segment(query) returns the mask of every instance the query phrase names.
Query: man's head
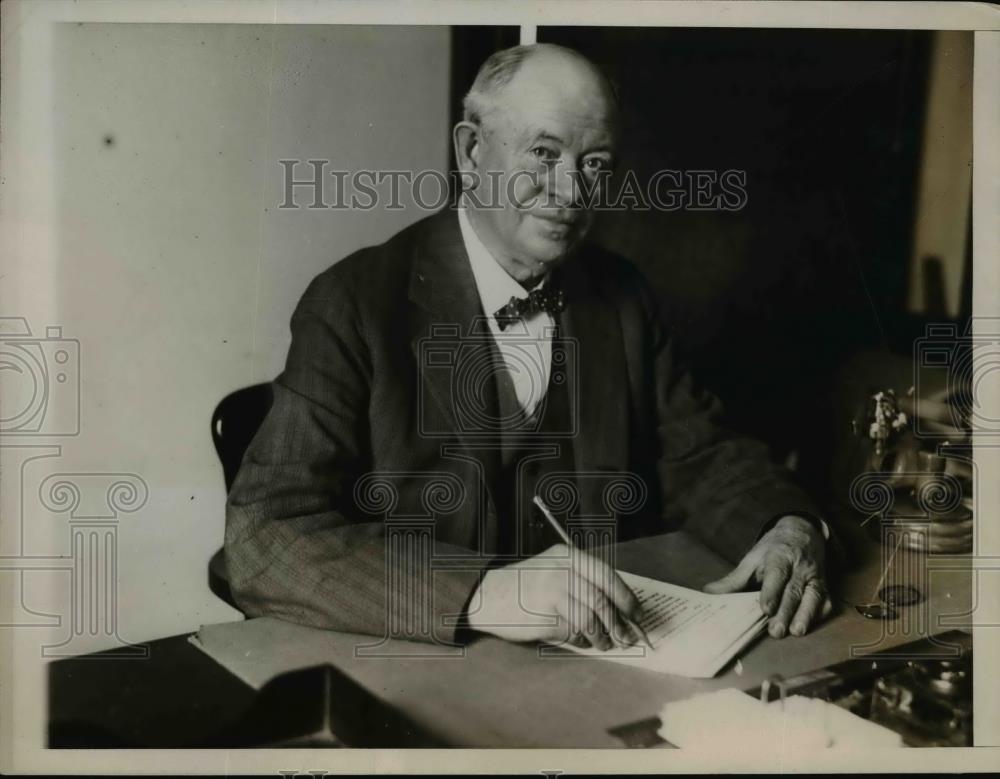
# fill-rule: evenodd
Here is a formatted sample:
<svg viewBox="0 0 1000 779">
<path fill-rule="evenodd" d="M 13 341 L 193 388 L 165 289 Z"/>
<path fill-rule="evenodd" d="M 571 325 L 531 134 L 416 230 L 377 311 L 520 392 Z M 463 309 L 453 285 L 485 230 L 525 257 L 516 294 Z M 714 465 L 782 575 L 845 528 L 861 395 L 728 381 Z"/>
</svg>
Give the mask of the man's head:
<svg viewBox="0 0 1000 779">
<path fill-rule="evenodd" d="M 525 282 L 538 277 L 567 257 L 588 232 L 593 217 L 584 204 L 586 192 L 607 176 L 614 161 L 617 109 L 613 86 L 595 65 L 575 51 L 547 43 L 515 47 L 494 54 L 483 64 L 465 101 L 465 117 L 453 130 L 458 166 L 470 182 L 470 219 L 484 243 L 511 274 Z"/>
</svg>

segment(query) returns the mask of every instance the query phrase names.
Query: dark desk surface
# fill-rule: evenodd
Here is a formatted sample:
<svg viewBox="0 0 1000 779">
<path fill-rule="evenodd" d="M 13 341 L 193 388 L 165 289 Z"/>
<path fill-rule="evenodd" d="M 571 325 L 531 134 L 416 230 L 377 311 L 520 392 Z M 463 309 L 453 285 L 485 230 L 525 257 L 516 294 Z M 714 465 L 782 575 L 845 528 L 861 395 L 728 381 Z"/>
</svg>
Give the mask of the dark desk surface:
<svg viewBox="0 0 1000 779">
<path fill-rule="evenodd" d="M 344 634 L 303 635 L 302 647 L 293 648 L 304 666 L 314 663 L 317 650 L 341 670 L 448 743 L 473 746 L 621 747 L 606 729 L 656 714 L 664 703 L 701 691 L 729 687 L 750 689 L 775 672 L 790 676 L 850 659 L 853 653 L 875 652 L 964 625 L 961 615 L 969 611 L 971 575 L 960 559 L 929 573 L 897 554 L 892 569 L 902 579 L 920 578 L 918 585 L 930 595 L 926 606 L 909 607 L 899 621 L 884 623 L 865 619 L 846 607 L 807 636 L 776 641 L 765 636 L 744 654 L 739 668 L 732 664 L 713 680 L 685 679 L 586 658 L 540 658 L 537 649 L 486 638 L 471 645 L 462 659 L 356 657 L 356 647 L 372 639 Z M 50 665 L 50 746 L 196 746 L 236 721 L 251 703 L 254 690 L 180 636 L 151 642 L 148 660 L 116 659 L 114 652 L 59 661 Z M 727 571 L 727 566 L 686 535 L 674 534 L 621 544 L 618 565 L 625 570 L 697 587 Z M 858 538 L 848 539 L 853 569 L 845 575 L 841 592 L 846 599 L 859 603 L 870 598 L 881 574 L 881 547 Z M 255 687 L 268 678 L 268 658 L 240 670 Z M 289 626 L 259 621 L 250 629 L 277 630 L 287 639 Z"/>
</svg>

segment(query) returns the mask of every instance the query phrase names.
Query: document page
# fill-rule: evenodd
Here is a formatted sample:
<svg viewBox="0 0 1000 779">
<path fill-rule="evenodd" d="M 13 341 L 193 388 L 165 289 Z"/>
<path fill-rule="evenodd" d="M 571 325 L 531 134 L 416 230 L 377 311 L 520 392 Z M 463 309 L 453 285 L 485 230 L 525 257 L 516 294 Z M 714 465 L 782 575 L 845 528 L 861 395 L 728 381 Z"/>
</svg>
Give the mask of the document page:
<svg viewBox="0 0 1000 779">
<path fill-rule="evenodd" d="M 759 607 L 759 594 L 755 592 L 713 595 L 620 571 L 623 580 L 634 591 L 643 607 L 644 615 L 640 623 L 650 638 L 654 651 L 643 645 L 605 651 L 590 648 L 584 649 L 565 645 L 574 652 L 667 673 L 700 678 L 713 676 L 759 633 L 767 619 Z"/>
</svg>

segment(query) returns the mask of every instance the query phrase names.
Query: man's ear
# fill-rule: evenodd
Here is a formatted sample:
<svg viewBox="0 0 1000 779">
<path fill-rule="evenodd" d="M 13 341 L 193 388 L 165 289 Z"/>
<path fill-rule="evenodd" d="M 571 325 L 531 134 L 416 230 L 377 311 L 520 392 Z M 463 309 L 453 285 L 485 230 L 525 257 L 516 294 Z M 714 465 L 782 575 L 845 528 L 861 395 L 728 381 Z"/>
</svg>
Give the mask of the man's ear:
<svg viewBox="0 0 1000 779">
<path fill-rule="evenodd" d="M 461 121 L 454 126 L 453 133 L 453 140 L 457 167 L 460 172 L 469 172 L 477 170 L 481 138 L 479 125 L 469 121 Z"/>
</svg>

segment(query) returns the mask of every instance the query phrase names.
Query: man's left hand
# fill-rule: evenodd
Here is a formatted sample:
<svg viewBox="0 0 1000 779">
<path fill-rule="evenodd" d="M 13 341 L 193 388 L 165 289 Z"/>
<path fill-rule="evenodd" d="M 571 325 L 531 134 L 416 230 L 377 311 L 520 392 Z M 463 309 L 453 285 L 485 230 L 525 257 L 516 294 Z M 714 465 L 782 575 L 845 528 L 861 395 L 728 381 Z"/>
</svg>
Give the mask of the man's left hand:
<svg viewBox="0 0 1000 779">
<path fill-rule="evenodd" d="M 769 616 L 769 634 L 775 638 L 782 638 L 788 633 L 797 636 L 805 634 L 811 625 L 832 612 L 832 604 L 828 596 L 825 579 L 825 540 L 822 533 L 812 523 L 800 517 L 789 515 L 783 517 L 765 534 L 728 575 L 705 586 L 705 592 L 716 594 L 740 591 L 748 585 L 752 578 L 761 585 L 760 602 L 762 610 Z"/>
</svg>

